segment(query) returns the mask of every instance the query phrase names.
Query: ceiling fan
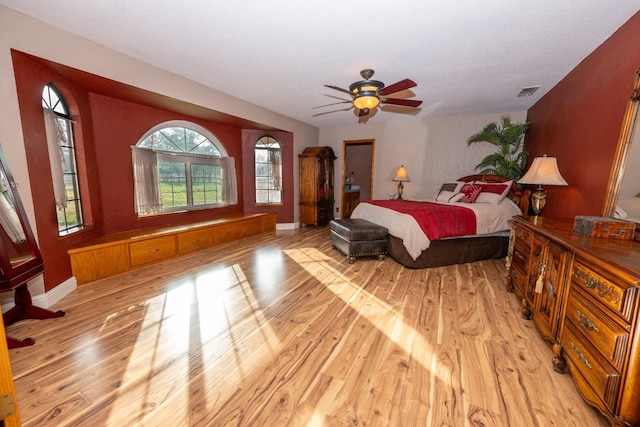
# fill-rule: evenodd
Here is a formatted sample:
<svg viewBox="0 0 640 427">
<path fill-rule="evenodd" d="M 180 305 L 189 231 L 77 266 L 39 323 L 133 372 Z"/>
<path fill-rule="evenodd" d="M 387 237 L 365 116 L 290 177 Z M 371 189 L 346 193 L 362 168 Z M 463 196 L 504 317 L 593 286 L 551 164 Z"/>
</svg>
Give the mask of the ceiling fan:
<svg viewBox="0 0 640 427">
<path fill-rule="evenodd" d="M 359 110 L 359 117 L 368 115 L 371 109 L 375 108 L 380 104 L 388 104 L 411 107 L 417 107 L 421 105 L 422 101 L 386 97 L 388 95 L 417 86 L 415 82 L 409 79 L 405 79 L 386 87 L 382 82 L 375 80 L 371 80 L 375 70 L 370 69 L 366 69 L 359 72 L 364 80 L 358 81 L 350 85 L 348 90 L 332 85 L 325 85 L 326 87 L 349 94 L 352 98 L 351 100 L 334 103 L 313 108 L 319 108 L 331 105 L 346 103 L 353 103 L 353 106 Z"/>
</svg>

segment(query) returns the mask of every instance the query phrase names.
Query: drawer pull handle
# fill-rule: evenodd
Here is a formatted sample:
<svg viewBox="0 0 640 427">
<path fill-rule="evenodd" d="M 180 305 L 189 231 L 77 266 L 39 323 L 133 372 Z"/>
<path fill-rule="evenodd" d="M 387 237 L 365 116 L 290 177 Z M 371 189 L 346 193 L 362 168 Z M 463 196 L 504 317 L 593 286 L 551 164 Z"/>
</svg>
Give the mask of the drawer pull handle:
<svg viewBox="0 0 640 427">
<path fill-rule="evenodd" d="M 193 238 L 192 243 L 197 243 L 201 240 L 199 239 L 194 239 Z"/>
<path fill-rule="evenodd" d="M 621 229 L 614 233 L 609 228 L 605 227 L 604 226 L 603 230 L 606 234 L 607 232 L 608 237 L 615 237 L 620 236 L 625 234 L 630 230 Z"/>
<path fill-rule="evenodd" d="M 512 277 L 517 280 L 520 280 L 520 276 L 519 275 L 515 270 L 511 270 L 510 272 Z"/>
<path fill-rule="evenodd" d="M 598 333 L 600 332 L 598 327 L 585 315 L 580 311 L 576 309 L 576 313 L 578 317 L 580 325 L 585 329 L 590 330 L 591 330 Z"/>
<path fill-rule="evenodd" d="M 584 355 L 578 348 L 574 343 L 570 343 L 571 347 L 577 355 L 582 362 L 589 368 L 592 369 L 592 366 L 588 360 Z"/>
<path fill-rule="evenodd" d="M 153 249 L 149 250 L 149 253 L 155 253 L 160 251 L 160 249 L 156 248 L 157 249 Z"/>
</svg>

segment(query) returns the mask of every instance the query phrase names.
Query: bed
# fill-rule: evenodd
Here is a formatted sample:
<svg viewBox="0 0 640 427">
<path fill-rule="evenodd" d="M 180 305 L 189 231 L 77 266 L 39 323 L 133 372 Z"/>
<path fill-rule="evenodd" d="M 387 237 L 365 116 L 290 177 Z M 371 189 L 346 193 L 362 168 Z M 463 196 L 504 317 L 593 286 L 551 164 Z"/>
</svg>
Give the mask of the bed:
<svg viewBox="0 0 640 427">
<path fill-rule="evenodd" d="M 353 211 L 351 218 L 361 218 L 385 227 L 389 230 L 388 254 L 398 262 L 410 268 L 426 268 L 477 261 L 487 259 L 498 259 L 506 256 L 509 244 L 509 220 L 516 215 L 528 215 L 530 190 L 522 191 L 509 179 L 493 175 L 470 175 L 442 185 L 435 201 L 403 200 L 373 200 L 360 203 Z M 441 218 L 450 218 L 446 222 Z"/>
</svg>

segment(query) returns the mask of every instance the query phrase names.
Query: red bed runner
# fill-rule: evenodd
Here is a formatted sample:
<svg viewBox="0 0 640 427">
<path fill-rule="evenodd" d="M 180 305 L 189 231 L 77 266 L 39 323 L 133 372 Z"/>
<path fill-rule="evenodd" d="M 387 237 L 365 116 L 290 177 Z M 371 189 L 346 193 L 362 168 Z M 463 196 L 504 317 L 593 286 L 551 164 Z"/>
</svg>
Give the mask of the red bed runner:
<svg viewBox="0 0 640 427">
<path fill-rule="evenodd" d="M 474 211 L 465 207 L 428 202 L 422 202 L 402 200 L 371 200 L 366 202 L 374 205 L 390 209 L 405 214 L 409 214 L 414 218 L 430 241 L 436 240 L 449 237 L 456 237 L 476 234 L 476 220 Z"/>
</svg>

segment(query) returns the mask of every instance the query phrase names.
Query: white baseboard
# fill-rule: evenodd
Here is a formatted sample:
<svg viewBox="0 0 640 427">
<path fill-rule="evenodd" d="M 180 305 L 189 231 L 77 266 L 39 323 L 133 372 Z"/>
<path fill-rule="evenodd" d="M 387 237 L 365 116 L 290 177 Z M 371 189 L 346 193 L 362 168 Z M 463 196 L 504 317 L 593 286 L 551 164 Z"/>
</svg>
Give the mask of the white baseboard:
<svg viewBox="0 0 640 427">
<path fill-rule="evenodd" d="M 299 228 L 299 223 L 279 223 L 277 224 L 276 225 L 276 230 L 292 230 L 298 228 Z"/>
<path fill-rule="evenodd" d="M 35 295 L 32 296 L 32 300 L 33 304 L 39 307 L 46 308 L 48 309 L 67 295 L 74 291 L 77 287 L 77 282 L 74 276 L 66 280 L 51 290 L 43 294 Z M 0 300 L 2 304 L 2 312 L 5 312 L 15 306 L 12 292 L 7 292 L 5 297 Z"/>
</svg>

